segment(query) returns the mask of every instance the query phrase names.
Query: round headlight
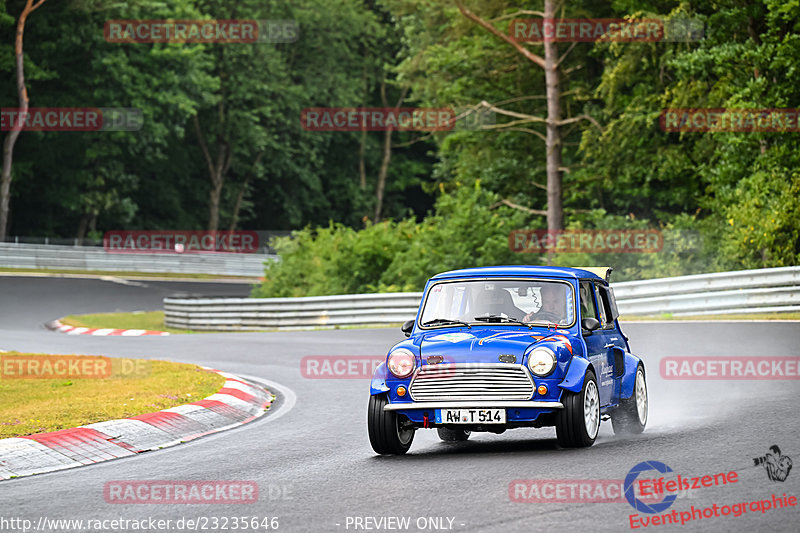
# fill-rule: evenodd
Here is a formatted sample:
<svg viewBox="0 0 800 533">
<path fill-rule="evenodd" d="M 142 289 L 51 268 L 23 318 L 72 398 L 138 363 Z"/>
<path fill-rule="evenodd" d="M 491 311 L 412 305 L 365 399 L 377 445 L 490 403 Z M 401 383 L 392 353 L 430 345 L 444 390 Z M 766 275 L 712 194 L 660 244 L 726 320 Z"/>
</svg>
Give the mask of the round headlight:
<svg viewBox="0 0 800 533">
<path fill-rule="evenodd" d="M 528 367 L 533 374 L 541 377 L 549 374 L 553 369 L 555 367 L 556 359 L 554 352 L 548 348 L 544 347 L 537 347 L 528 355 Z"/>
<path fill-rule="evenodd" d="M 404 378 L 409 376 L 414 370 L 416 362 L 415 356 L 408 350 L 403 348 L 399 348 L 391 353 L 388 358 L 387 365 L 392 374 L 399 378 Z"/>
</svg>

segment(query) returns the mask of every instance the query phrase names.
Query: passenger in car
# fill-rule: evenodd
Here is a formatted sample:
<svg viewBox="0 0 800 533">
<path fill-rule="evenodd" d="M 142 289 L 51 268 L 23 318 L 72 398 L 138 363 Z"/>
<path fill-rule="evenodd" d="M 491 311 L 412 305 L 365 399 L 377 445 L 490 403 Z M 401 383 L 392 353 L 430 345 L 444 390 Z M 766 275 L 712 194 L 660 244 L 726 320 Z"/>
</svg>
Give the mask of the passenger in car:
<svg viewBox="0 0 800 533">
<path fill-rule="evenodd" d="M 540 292 L 542 299 L 542 305 L 539 311 L 527 313 L 522 322 L 545 321 L 557 324 L 567 324 L 566 309 L 565 285 L 558 283 L 547 283 L 542 285 Z"/>
</svg>

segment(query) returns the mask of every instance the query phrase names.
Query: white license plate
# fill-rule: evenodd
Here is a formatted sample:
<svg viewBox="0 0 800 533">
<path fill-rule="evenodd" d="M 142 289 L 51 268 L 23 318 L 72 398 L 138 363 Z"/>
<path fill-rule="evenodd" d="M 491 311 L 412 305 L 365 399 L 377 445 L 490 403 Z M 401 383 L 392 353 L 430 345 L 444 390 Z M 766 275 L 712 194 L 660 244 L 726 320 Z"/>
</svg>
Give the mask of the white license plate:
<svg viewBox="0 0 800 533">
<path fill-rule="evenodd" d="M 502 424 L 506 423 L 506 413 L 505 409 L 483 409 L 464 408 L 460 409 L 436 409 L 436 424 Z"/>
</svg>

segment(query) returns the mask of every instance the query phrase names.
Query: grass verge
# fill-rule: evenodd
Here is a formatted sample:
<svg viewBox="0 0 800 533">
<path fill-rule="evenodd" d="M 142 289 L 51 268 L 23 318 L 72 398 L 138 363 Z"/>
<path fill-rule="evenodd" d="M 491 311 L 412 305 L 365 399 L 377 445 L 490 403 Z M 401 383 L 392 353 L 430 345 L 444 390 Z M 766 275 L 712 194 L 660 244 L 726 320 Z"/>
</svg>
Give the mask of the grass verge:
<svg viewBox="0 0 800 533">
<path fill-rule="evenodd" d="M 195 331 L 170 328 L 164 325 L 164 311 L 143 311 L 139 312 L 90 314 L 82 315 L 69 315 L 60 320 L 62 324 L 78 327 L 96 328 L 101 329 L 107 328 L 114 329 L 139 329 L 155 331 L 163 331 L 176 334 L 199 333 Z"/>
<path fill-rule="evenodd" d="M 103 329 L 107 328 L 114 329 L 140 329 L 156 331 L 163 331 L 175 334 L 204 333 L 227 332 L 225 333 L 253 332 L 257 330 L 228 330 L 212 331 L 184 330 L 166 327 L 164 323 L 164 311 L 140 311 L 138 312 L 91 314 L 81 315 L 69 315 L 61 319 L 61 323 L 69 326 Z M 401 324 L 348 325 L 332 327 L 313 327 L 303 328 L 307 330 L 340 329 L 389 328 L 399 328 Z M 257 331 L 267 332 L 272 331 L 282 331 L 276 328 L 265 328 Z"/>
<path fill-rule="evenodd" d="M 26 354 L 7 352 L 0 355 L 0 438 L 17 437 L 43 432 L 55 431 L 97 422 L 134 416 L 173 407 L 202 399 L 218 391 L 226 380 L 220 375 L 190 364 L 134 359 L 109 359 L 112 370 L 110 377 L 89 377 L 89 373 L 68 378 L 48 379 L 26 377 L 20 378 L 19 363 L 14 357 L 25 356 L 48 361 L 66 357 L 70 360 L 86 360 L 88 356 L 61 356 L 45 354 Z"/>
</svg>

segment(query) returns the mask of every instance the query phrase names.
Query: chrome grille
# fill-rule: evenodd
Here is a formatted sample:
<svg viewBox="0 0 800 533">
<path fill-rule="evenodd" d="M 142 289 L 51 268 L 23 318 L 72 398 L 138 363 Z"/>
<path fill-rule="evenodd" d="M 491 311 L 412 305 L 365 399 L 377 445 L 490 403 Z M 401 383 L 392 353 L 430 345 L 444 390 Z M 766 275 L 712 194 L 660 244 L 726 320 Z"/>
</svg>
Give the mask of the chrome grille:
<svg viewBox="0 0 800 533">
<path fill-rule="evenodd" d="M 409 388 L 411 398 L 415 401 L 472 400 L 530 400 L 534 392 L 534 383 L 527 371 L 521 365 L 497 363 L 457 363 L 451 364 L 423 365 L 416 373 Z"/>
</svg>

